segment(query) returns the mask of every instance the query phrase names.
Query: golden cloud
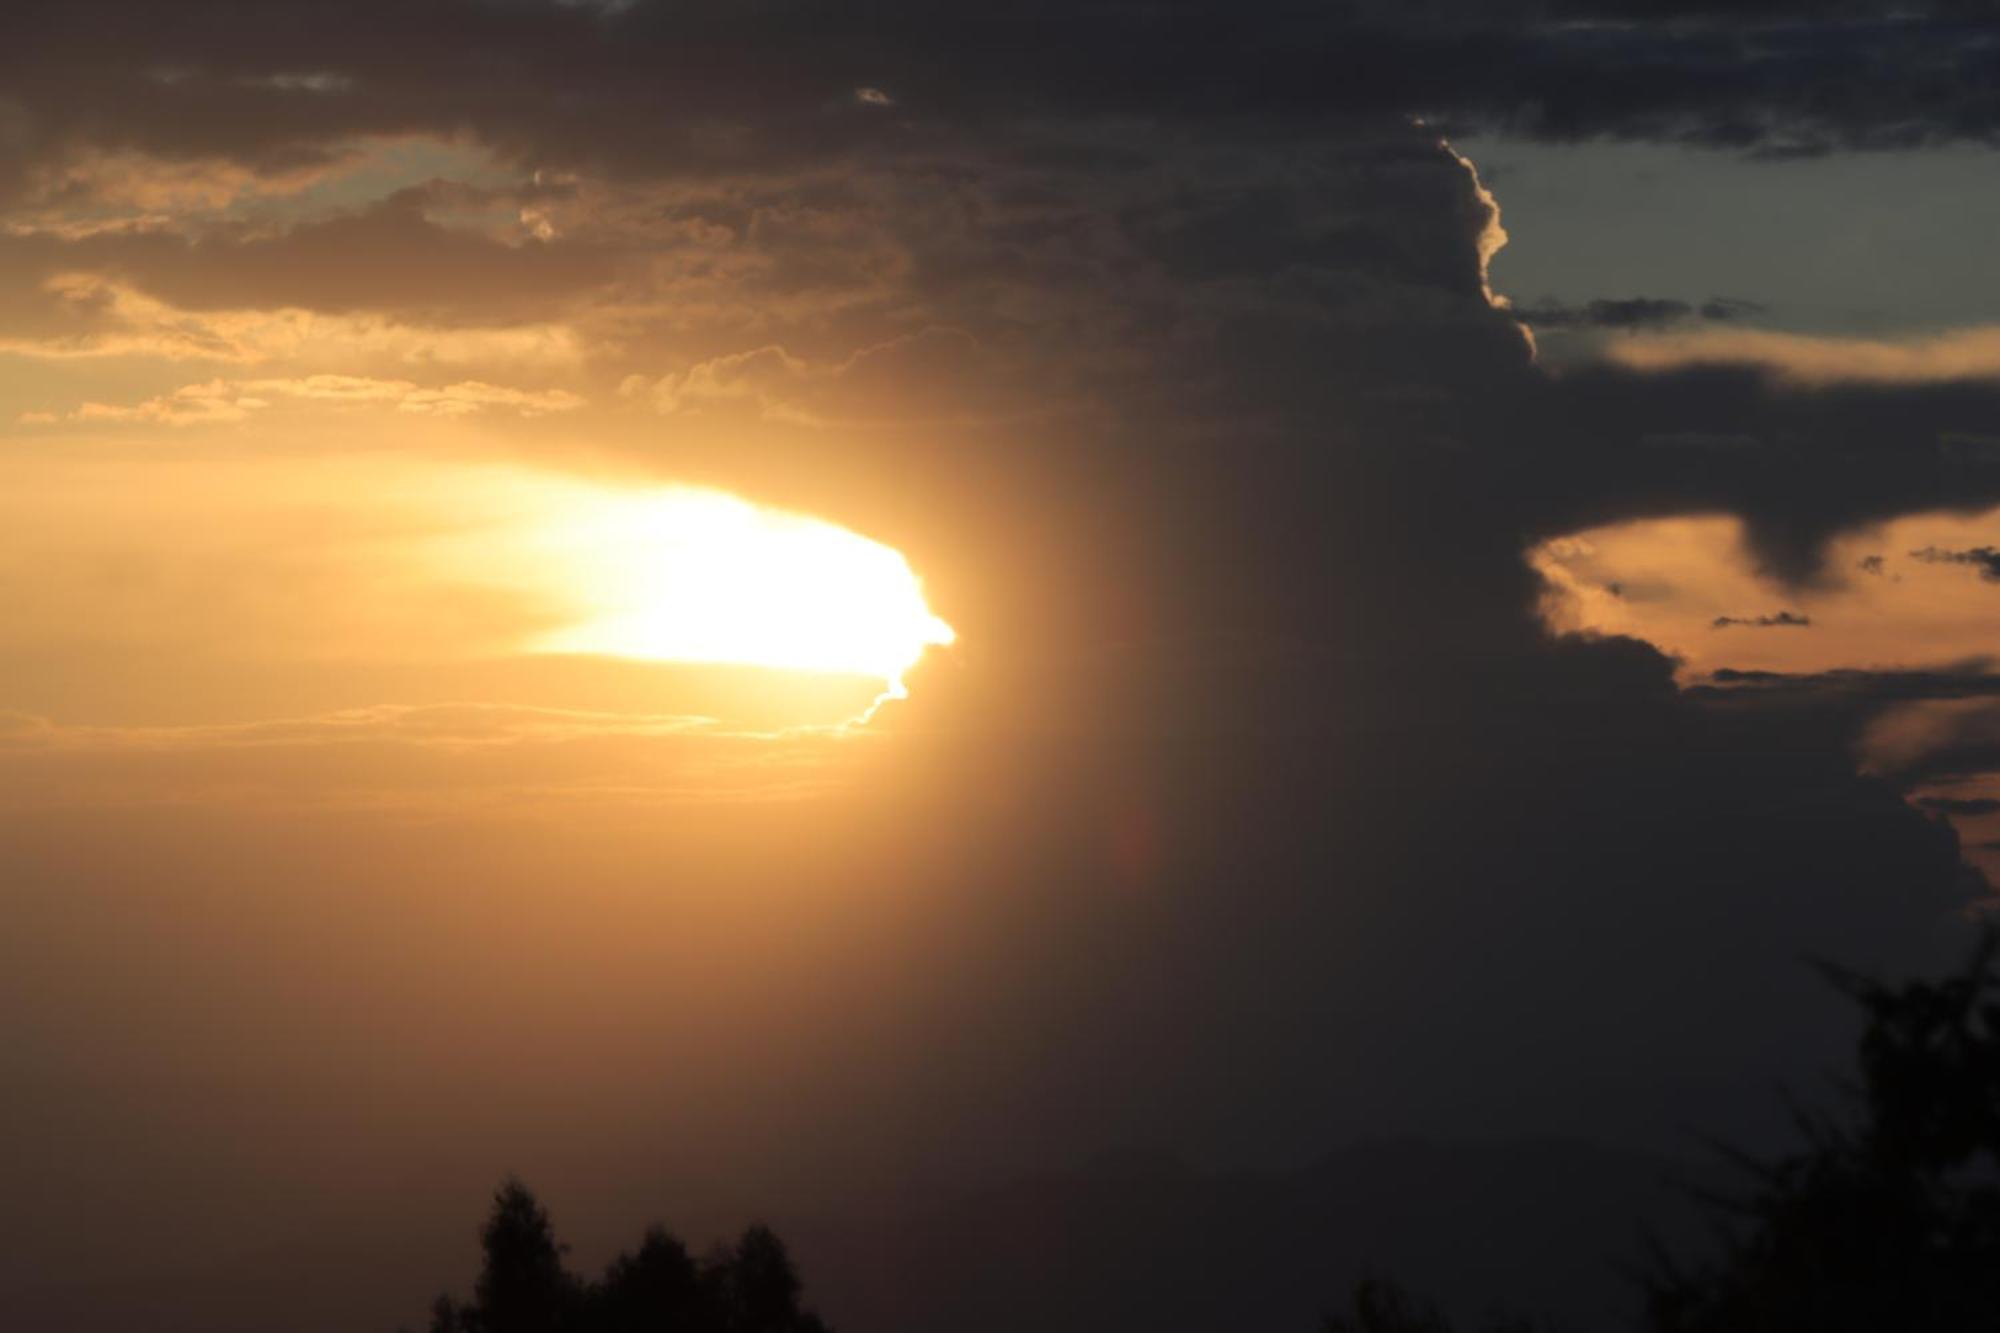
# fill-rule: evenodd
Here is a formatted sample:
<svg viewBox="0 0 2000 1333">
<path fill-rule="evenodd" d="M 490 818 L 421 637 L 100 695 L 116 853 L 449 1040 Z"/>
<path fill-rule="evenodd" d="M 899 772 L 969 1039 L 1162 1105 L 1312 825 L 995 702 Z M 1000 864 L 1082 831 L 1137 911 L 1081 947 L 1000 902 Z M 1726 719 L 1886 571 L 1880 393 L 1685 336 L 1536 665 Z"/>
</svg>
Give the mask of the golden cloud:
<svg viewBox="0 0 2000 1333">
<path fill-rule="evenodd" d="M 295 399 L 337 404 L 392 406 L 395 410 L 426 416 L 463 416 L 496 409 L 529 417 L 571 411 L 586 405 L 584 397 L 563 389 L 530 390 L 470 380 L 427 388 L 410 381 L 337 374 L 318 374 L 300 377 L 239 380 L 216 379 L 191 385 L 129 405 L 88 401 L 65 413 L 41 411 L 21 414 L 22 425 L 129 423 L 150 423 L 174 426 L 209 425 L 240 421 L 272 405 L 274 399 Z"/>
<path fill-rule="evenodd" d="M 43 285 L 78 319 L 79 331 L 51 336 L 0 338 L 0 353 L 47 360 L 137 357 L 175 361 L 201 360 L 248 365 L 293 358 L 331 366 L 384 361 L 403 364 L 457 364 L 496 362 L 570 366 L 584 359 L 583 341 L 573 328 L 556 322 L 483 327 L 431 327 L 373 314 L 330 314 L 300 308 L 196 310 L 181 309 L 104 274 L 68 271 L 51 277 Z"/>
</svg>

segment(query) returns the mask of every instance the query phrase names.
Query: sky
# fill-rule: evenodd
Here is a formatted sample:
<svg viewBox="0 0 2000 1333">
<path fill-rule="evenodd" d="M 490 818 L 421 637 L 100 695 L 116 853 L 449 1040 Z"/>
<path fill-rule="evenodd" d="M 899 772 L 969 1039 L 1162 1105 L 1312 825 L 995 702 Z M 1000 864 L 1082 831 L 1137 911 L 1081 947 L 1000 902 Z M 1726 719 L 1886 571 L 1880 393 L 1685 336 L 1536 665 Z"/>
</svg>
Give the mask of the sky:
<svg viewBox="0 0 2000 1333">
<path fill-rule="evenodd" d="M 561 1198 L 588 1247 L 660 1209 L 699 1227 L 770 1209 L 864 1210 L 886 1193 L 988 1184 L 1138 1147 L 1219 1170 L 1293 1166 L 1368 1136 L 1560 1136 L 1669 1152 L 1698 1132 L 1775 1142 L 1787 1123 L 1773 1088 L 1811 1085 L 1845 1047 L 1848 1020 L 1802 959 L 1901 971 L 1962 949 L 2000 874 L 2000 288 L 1988 256 L 2000 210 L 2000 23 L 1978 0 L 1427 0 L 1054 3 L 182 0 L 17 0 L 0 10 L 0 1119 L 0 1308 L 37 1327 L 113 1328 L 148 1289 L 156 1327 L 232 1328 L 225 1295 L 273 1251 L 303 1275 L 388 1271 L 352 1237 L 448 1267 L 483 1194 L 508 1170 Z M 297 1328 L 389 1327 L 430 1295 L 360 1279 Z"/>
</svg>

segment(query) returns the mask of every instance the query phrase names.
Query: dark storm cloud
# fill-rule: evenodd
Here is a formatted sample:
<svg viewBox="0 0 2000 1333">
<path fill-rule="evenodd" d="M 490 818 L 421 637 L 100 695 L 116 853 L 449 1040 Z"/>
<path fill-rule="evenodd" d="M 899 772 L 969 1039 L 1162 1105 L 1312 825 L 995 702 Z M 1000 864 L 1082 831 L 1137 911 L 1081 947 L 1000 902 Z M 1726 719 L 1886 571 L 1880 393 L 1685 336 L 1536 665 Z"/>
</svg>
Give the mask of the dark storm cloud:
<svg viewBox="0 0 2000 1333">
<path fill-rule="evenodd" d="M 1491 1016 L 1559 1010 L 1579 1041 L 1596 961 L 1563 957 L 1573 927 L 1602 933 L 1608 957 L 1660 949 L 1658 988 L 1626 978 L 1624 1014 L 1636 1028 L 1669 1022 L 1667 959 L 1726 929 L 1757 962 L 1716 988 L 1746 1001 L 1818 903 L 1824 953 L 1862 954 L 1951 901 L 1957 875 L 1950 837 L 1852 773 L 1842 712 L 1762 718 L 1678 698 L 1666 660 L 1638 643 L 1549 644 L 1533 614 L 1541 591 L 1519 554 L 1532 539 L 1619 517 L 1717 507 L 1743 513 L 1775 569 L 1808 578 L 1827 536 L 1880 514 L 1972 493 L 1921 442 L 1995 421 L 1991 387 L 1802 393 L 1738 372 L 1537 374 L 1517 326 L 1482 295 L 1479 242 L 1491 219 L 1464 166 L 1389 113 L 1446 96 L 1470 113 L 1535 88 L 1539 110 L 1505 116 L 1540 132 L 1707 134 L 1735 89 L 1813 77 L 1828 50 L 1777 32 L 1748 72 L 1737 26 L 1589 31 L 1466 15 L 1421 31 L 1384 12 L 1183 8 L 1148 27 L 1128 11 L 884 9 L 865 32 L 812 5 L 753 23 L 740 8 L 589 13 L 437 4 L 397 11 L 364 37 L 344 9 L 209 11 L 92 25 L 93 120 L 72 130 L 113 141 L 286 162 L 343 133 L 464 127 L 525 160 L 718 178 L 704 217 L 758 256 L 743 288 L 773 305 L 820 292 L 837 313 L 775 338 L 761 329 L 652 370 L 647 392 L 683 420 L 693 403 L 852 419 L 852 384 L 928 423 L 954 398 L 939 382 L 1003 387 L 982 418 L 1071 403 L 1060 427 L 814 459 L 945 507 L 973 549 L 1021 551 L 1015 576 L 1038 593 L 987 627 L 999 643 L 1050 645 L 1052 754 L 1013 756 L 1042 772 L 1056 753 L 1088 783 L 1020 811 L 1021 846 L 991 849 L 987 901 L 1017 903 L 1015 884 L 1092 880 L 1100 863 L 1082 854 L 1107 793 L 1137 792 L 1182 843 L 1156 894 L 1171 924 L 1118 973 L 1174 1015 L 1189 1003 L 1149 989 L 1190 967 L 1213 979 L 1184 1036 L 1140 1076 L 1165 1100 L 1230 1050 L 1281 1083 L 1305 1033 L 1345 994 L 1373 1014 L 1402 983 L 1360 957 L 1323 958 L 1353 913 L 1475 992 L 1508 991 Z M 183 299 L 354 301 L 387 282 L 325 245 L 367 231 L 442 303 L 451 277 L 418 272 L 435 226 L 388 208 L 271 237 L 219 238 L 250 262 L 182 285 L 167 265 L 132 272 Z M 1056 896 L 989 925 L 1020 995 L 1074 969 L 1093 899 Z M 1116 1094 L 1086 1077 L 1124 1038 L 1086 1008 L 1059 1068 L 1037 1072 L 1039 1042 L 1020 1050 L 1023 1099 L 1087 1085 L 1107 1135 Z M 65 89 L 26 79 L 20 97 L 45 127 L 63 124 Z M 1122 634 L 1073 662 L 1055 614 Z M 992 760 L 950 746 L 938 790 L 959 791 Z M 1755 441 L 1728 451 L 1650 448 L 1644 440 L 1674 433 Z M 242 80 L 295 69 L 347 76 L 313 92 Z M 552 293 L 602 278 L 584 254 L 550 276 Z M 490 255 L 494 281 L 568 253 Z M 1780 810 L 1816 808 L 1811 835 L 1774 837 Z M 1289 1017 L 1259 1019 L 1271 976 L 1293 994 Z M 1257 905 L 1222 931 L 1220 883 Z M 1113 119 L 1140 109 L 1192 129 L 1159 132 Z M 832 181 L 802 168 L 843 153 L 853 170 Z M 45 18 L 44 53 L 86 31 Z M 1396 1039 L 1423 1048 L 1426 1016 L 1409 1012 Z M 1314 1075 L 1308 1104 L 1331 1114 L 1335 1085 Z M 284 263 L 308 253 L 353 288 Z M 1544 1032 L 1550 1078 L 1571 1047 Z M 1879 30 L 1831 33 L 1836 56 Z M 1440 1067 L 1411 1084 L 1433 1091 L 1458 1076 Z M 934 687 L 910 707 L 943 710 L 950 691 Z"/>
<path fill-rule="evenodd" d="M 1621 299 L 1597 299 L 1580 306 L 1549 302 L 1516 306 L 1513 311 L 1521 320 L 1538 329 L 1592 328 L 1622 330 L 1663 328 L 1696 318 L 1723 323 L 1763 312 L 1757 303 L 1731 298 L 1711 298 L 1698 306 L 1676 299 L 1638 297 Z"/>
<path fill-rule="evenodd" d="M 1978 379 L 1918 387 L 1844 385 L 1801 389 L 1750 368 L 1716 366 L 1655 373 L 1591 367 L 1534 383 L 1517 408 L 1536 436 L 1520 460 L 1525 506 L 1549 513 L 1559 529 L 1573 531 L 1620 517 L 1708 511 L 1732 512 L 1747 520 L 1750 551 L 1763 570 L 1795 586 L 1833 577 L 1823 564 L 1827 541 L 1837 534 L 1908 513 L 2000 503 L 2000 469 L 1952 443 L 1956 436 L 2000 420 L 2000 385 Z"/>
<path fill-rule="evenodd" d="M 1703 319 L 1715 321 L 1732 321 L 1751 317 L 1768 312 L 1768 308 L 1760 303 L 1739 298 L 1713 297 L 1698 306 L 1698 312 Z"/>
<path fill-rule="evenodd" d="M 1382 129 L 1413 110 L 1536 133 L 1729 139 L 1749 121 L 1789 138 L 1982 134 L 1976 78 L 1932 78 L 1938 64 L 1982 59 L 1941 11 L 1873 20 L 1859 7 L 1805 36 L 1774 10 L 1746 21 L 1535 6 L 1208 6 L 1174 3 L 1106 9 L 875 7 L 866 24 L 822 4 L 593 7 L 439 0 L 380 9 L 326 4 L 144 6 L 17 5 L 0 18 L 0 75 L 14 54 L 0 136 L 24 180 L 86 149 L 225 156 L 269 172 L 329 161 L 353 135 L 466 135 L 519 166 L 609 172 L 627 183 L 703 180 L 716 188 L 702 219 L 769 259 L 763 273 L 733 275 L 737 291 L 765 300 L 838 292 L 841 321 L 884 315 L 895 295 L 867 289 L 890 262 L 919 263 L 925 322 L 961 324 L 986 347 L 1005 346 L 1004 330 L 978 326 L 999 283 L 1046 297 L 1057 289 L 1086 322 L 1120 312 L 1161 340 L 1191 335 L 1218 341 L 1205 382 L 1287 395 L 1337 365 L 1379 381 L 1355 356 L 1430 362 L 1442 378 L 1493 359 L 1473 345 L 1495 335 L 1452 302 L 1478 278 L 1461 239 L 1469 203 L 1418 146 Z M 521 244 L 447 225 L 413 197 L 280 231 L 212 226 L 197 237 L 46 255 L 45 262 L 114 265 L 150 293 L 188 302 L 427 311 L 441 321 L 548 315 L 553 305 L 629 272 L 640 235 Z M 1528 312 L 1549 322 L 1637 328 L 1691 316 L 1724 321 L 1750 307 L 1720 298 L 1698 307 L 1643 298 Z M 1395 324 L 1309 365 L 1291 362 L 1336 308 L 1343 322 Z M 835 357 L 919 331 L 918 321 L 884 319 L 827 336 Z M 881 186 L 861 207 L 834 198 L 857 179 Z M 753 348 L 713 345 L 681 352 L 690 363 Z M 950 309 L 954 289 L 973 284 L 975 308 Z"/>
<path fill-rule="evenodd" d="M 1982 662 L 1964 668 L 1915 671 L 1867 671 L 1848 669 L 1802 674 L 1722 668 L 1711 674 L 1710 680 L 1726 691 L 1752 690 L 1769 694 L 1786 694 L 1803 697 L 1844 698 L 1866 707 L 1887 703 L 1937 699 L 1979 699 L 2000 694 L 2000 675 L 1989 674 Z"/>
<path fill-rule="evenodd" d="M 1528 541 L 1637 515 L 1727 511 L 1747 517 L 1755 552 L 1782 578 L 1815 579 L 1828 537 L 1881 516 L 1996 494 L 1997 477 L 1949 458 L 1936 442 L 2000 420 L 1993 386 L 1800 390 L 1750 371 L 1538 373 L 1506 313 L 1486 305 L 1469 263 L 1490 218 L 1444 156 L 1412 135 L 1401 155 L 1348 146 L 1327 178 L 1327 204 L 1364 244 L 1316 242 L 1297 185 L 1273 181 L 1237 200 L 1210 174 L 1201 208 L 1155 195 L 1124 211 L 1097 209 L 1109 272 L 1141 275 L 1171 319 L 1140 321 L 1120 346 L 1144 348 L 1144 386 L 1101 380 L 1136 439 L 1110 428 L 1083 452 L 1118 461 L 1081 490 L 1104 553 L 1131 541 L 1135 562 L 1101 590 L 1087 577 L 1065 588 L 1111 623 L 1136 602 L 1150 612 L 1132 652 L 1063 676 L 1063 697 L 1114 737 L 1091 744 L 1060 803 L 1116 823 L 1121 799 L 1151 809 L 1165 869 L 1139 893 L 1162 923 L 1106 977 L 1081 879 L 1044 845 L 993 861 L 997 882 L 1059 882 L 1042 908 L 996 922 L 980 949 L 1036 951 L 1029 973 L 1080 976 L 1061 1056 L 1031 1038 L 998 1052 L 1007 1083 L 1094 1086 L 1091 1068 L 1128 1070 L 1132 1099 L 1230 1120 L 1223 1092 L 1202 1082 L 1211 1051 L 1249 1084 L 1284 1082 L 1328 1124 L 1376 1094 L 1295 1062 L 1309 1044 L 1371 1045 L 1443 1100 L 1517 1097 L 1516 1110 L 1571 1082 L 1556 1052 L 1615 1044 L 1589 1035 L 1607 994 L 1625 1034 L 1658 1026 L 1657 1052 L 1677 1045 L 1657 998 L 1674 990 L 1655 960 L 1730 957 L 1716 981 L 1716 1024 L 1769 1024 L 1732 1059 L 1762 1065 L 1790 1022 L 1754 998 L 1752 974 L 1806 950 L 1862 955 L 1923 934 L 1974 891 L 1951 830 L 1904 804 L 1899 784 L 1856 777 L 1851 739 L 1887 702 L 1830 692 L 1678 693 L 1666 658 L 1635 641 L 1549 642 L 1534 616 L 1541 589 L 1519 558 Z M 1387 995 L 1480 995 L 1500 1010 L 1467 1015 L 1447 1061 L 1422 1020 Z M 1131 1049 L 1136 1014 L 1163 1015 L 1186 1065 Z M 1394 284 L 1370 286 L 1374 254 L 1396 255 Z M 1490 1041 L 1495 1063 L 1478 1073 L 1453 1062 Z M 1671 1113 L 1685 1123 L 1724 1113 L 1724 1098 Z M 1661 447 L 1667 437 L 1731 441 L 1721 450 Z M 1544 932 L 1553 921 L 1589 945 L 1573 950 Z M 1096 299 L 1130 306 L 1130 276 Z M 922 688 L 913 709 L 947 706 Z M 1120 1119 L 1094 1095 L 1088 1115 Z M 1387 947 L 1379 967 L 1359 938 Z"/>
<path fill-rule="evenodd" d="M 1988 545 L 1961 550 L 1950 550 L 1928 547 L 1909 552 L 1910 557 L 1923 563 L 1961 565 L 1975 568 L 1985 581 L 2000 581 L 2000 549 Z"/>
<path fill-rule="evenodd" d="M 1926 797 L 1919 799 L 1917 803 L 1924 808 L 1942 815 L 1973 816 L 2000 813 L 2000 800 L 1989 798 L 1962 798 Z"/>
<path fill-rule="evenodd" d="M 1695 312 L 1687 302 L 1662 298 L 1596 299 L 1582 306 L 1568 306 L 1552 303 L 1516 307 L 1516 313 L 1525 322 L 1537 328 L 1658 328 L 1688 319 Z"/>
<path fill-rule="evenodd" d="M 1780 611 L 1775 613 L 1750 617 L 1718 616 L 1711 623 L 1711 628 L 1720 629 L 1733 627 L 1774 628 L 1809 627 L 1812 623 L 1809 617 L 1792 611 Z"/>
<path fill-rule="evenodd" d="M 1907 789 L 1932 785 L 1988 780 L 2000 771 L 2000 708 L 1989 707 L 1957 714 L 1953 718 L 1949 739 L 1928 747 L 1916 755 L 1887 762 L 1881 765 L 1881 772 Z"/>
<path fill-rule="evenodd" d="M 1651 6 L 1202 4 L 938 6 L 902 0 L 857 13 L 828 3 L 575 6 L 448 0 L 362 5 L 306 0 L 251 6 L 206 0 L 171 7 L 99 0 L 11 5 L 0 25 L 0 76 L 10 103 L 0 129 L 16 171 L 84 142 L 178 155 L 216 153 L 271 167 L 311 161 L 345 135 L 468 131 L 529 161 L 681 174 L 858 154 L 932 152 L 958 131 L 1014 126 L 1014 147 L 1030 151 L 1050 118 L 1161 116 L 1266 140 L 1353 118 L 1414 113 L 1562 139 L 1611 135 L 1788 149 L 1989 137 L 2000 120 L 1991 48 L 1970 16 L 1948 7 L 1844 6 L 1830 13 Z"/>
<path fill-rule="evenodd" d="M 349 5 L 13 6 L 0 21 L 13 146 L 29 167 L 85 144 L 295 165 L 358 133 L 466 133 L 526 166 L 597 168 L 635 192 L 669 177 L 707 194 L 634 201 L 633 216 L 722 233 L 734 298 L 748 305 L 673 346 L 634 335 L 638 397 L 677 416 L 662 469 L 700 464 L 684 420 L 749 409 L 797 432 L 778 444 L 729 439 L 727 466 L 796 489 L 909 495 L 952 539 L 913 557 L 939 583 L 1004 551 L 1017 594 L 982 609 L 986 634 L 1024 664 L 1007 687 L 1009 734 L 940 727 L 935 792 L 1004 791 L 1009 771 L 1038 777 L 997 844 L 968 846 L 933 947 L 951 961 L 921 1058 L 971 1063 L 943 1079 L 1110 1139 L 1136 1104 L 1166 1105 L 1236 1145 L 1261 1139 L 1241 1087 L 1290 1088 L 1280 1120 L 1294 1140 L 1503 1092 L 1515 1123 L 1595 1115 L 1572 1081 L 1579 1054 L 1612 1043 L 1659 1063 L 1589 1076 L 1627 1122 L 1654 1124 L 1685 1093 L 1677 1078 L 1705 1061 L 1762 1084 L 1798 1012 L 1759 1007 L 1773 971 L 1803 945 L 1864 963 L 1949 909 L 1964 892 L 1952 835 L 1852 771 L 1851 708 L 1810 700 L 1779 710 L 1677 693 L 1666 658 L 1635 641 L 1550 642 L 1522 550 L 1533 540 L 1628 516 L 1721 509 L 1745 515 L 1756 552 L 1783 578 L 1811 579 L 1829 536 L 1882 516 L 2000 493 L 2000 470 L 1954 464 L 1928 442 L 1994 428 L 1994 386 L 1801 391 L 1740 371 L 1538 373 L 1516 321 L 1485 299 L 1481 258 L 1493 218 L 1465 166 L 1402 116 L 1413 108 L 1552 136 L 1626 134 L 1734 144 L 1984 135 L 1990 107 L 1966 69 L 1988 58 L 1945 20 L 1577 25 L 1521 9 L 1440 8 L 1423 25 L 1390 7 L 877 7 L 866 26 L 825 5 L 637 7 L 627 12 L 437 1 L 365 13 Z M 436 305 L 571 300 L 622 270 L 591 244 L 507 245 L 438 223 L 409 198 L 287 228 L 103 243 L 95 261 L 183 304 Z M 1104 896 L 1100 838 L 1131 806 L 1165 833 L 1136 944 Z M 1345 1047 L 1407 1067 L 1358 1099 L 1341 1068 L 1300 1068 L 1300 1051 Z M 1479 996 L 1448 1038 L 1494 1054 L 1454 1064 L 1425 993 Z M 1712 1024 L 1689 1020 L 1683 974 L 1722 940 L 1734 967 L 1704 966 Z M 870 447 L 821 447 L 811 430 L 874 409 Z M 931 681 L 908 710 L 950 717 L 951 686 Z M 969 397 L 979 409 L 943 447 L 938 422 Z M 950 804 L 912 812 L 911 827 L 951 827 Z M 1729 1031 L 1734 1063 L 1684 1034 Z M 1131 1018 L 1174 1039 L 1132 1049 Z M 1727 450 L 1659 447 L 1660 439 L 1738 441 Z"/>
<path fill-rule="evenodd" d="M 1818 716 L 1846 734 L 1856 736 L 1867 769 L 1908 794 L 1935 784 L 1987 779 L 2000 772 L 2000 678 L 1987 660 L 1927 670 L 1875 671 L 1851 669 L 1802 674 L 1722 669 L 1689 691 L 1689 697 L 1717 709 Z M 1986 812 L 1958 799 L 1922 796 L 1917 803 L 1938 814 L 1974 815 Z"/>
</svg>

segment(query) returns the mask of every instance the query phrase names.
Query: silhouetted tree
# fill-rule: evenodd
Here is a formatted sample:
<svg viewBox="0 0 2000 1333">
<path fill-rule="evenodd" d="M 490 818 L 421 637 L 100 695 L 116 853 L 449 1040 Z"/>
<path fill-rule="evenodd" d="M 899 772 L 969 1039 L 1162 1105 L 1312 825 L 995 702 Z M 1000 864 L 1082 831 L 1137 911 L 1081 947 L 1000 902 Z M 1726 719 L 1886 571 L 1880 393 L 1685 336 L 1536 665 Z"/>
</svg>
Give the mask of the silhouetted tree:
<svg viewBox="0 0 2000 1333">
<path fill-rule="evenodd" d="M 430 1333 L 828 1333 L 820 1318 L 800 1306 L 801 1283 L 794 1263 L 776 1234 L 763 1225 L 749 1227 L 734 1247 L 720 1247 L 698 1266 L 681 1242 L 662 1229 L 649 1229 L 637 1250 L 614 1258 L 600 1281 L 588 1283 L 567 1272 L 546 1211 L 521 1182 L 509 1179 L 495 1195 L 492 1212 L 481 1231 L 483 1263 L 471 1304 L 460 1304 L 442 1295 L 433 1306 Z"/>
<path fill-rule="evenodd" d="M 707 1300 L 694 1263 L 682 1242 L 657 1227 L 648 1230 L 637 1252 L 619 1255 L 610 1265 L 597 1291 L 598 1320 L 596 1327 L 606 1333 L 656 1333 L 660 1330 L 708 1328 L 718 1321 L 704 1306 Z"/>
<path fill-rule="evenodd" d="M 1752 1180 L 1745 1194 L 1707 1199 L 1721 1223 L 1721 1254 L 1708 1264 L 1688 1269 L 1661 1255 L 1648 1282 L 1648 1321 L 1654 1333 L 1956 1333 L 2000 1329 L 2000 974 L 1993 969 L 1994 937 L 1988 933 L 1963 973 L 1945 981 L 1888 986 L 1829 966 L 1828 977 L 1861 1005 L 1868 1020 L 1859 1048 L 1858 1119 L 1851 1126 L 1834 1117 L 1799 1114 L 1807 1149 L 1773 1163 L 1733 1155 Z"/>
<path fill-rule="evenodd" d="M 584 1295 L 581 1285 L 565 1271 L 546 1211 L 520 1181 L 509 1179 L 496 1194 L 492 1213 L 481 1234 L 484 1264 L 475 1289 L 476 1303 L 472 1333 L 544 1333 L 576 1327 Z"/>
<path fill-rule="evenodd" d="M 1352 1292 L 1349 1311 L 1328 1316 L 1324 1325 L 1324 1333 L 1454 1333 L 1451 1323 L 1433 1307 L 1420 1303 L 1396 1283 L 1370 1277 L 1359 1283 Z M 1526 1320 L 1501 1319 L 1486 1325 L 1486 1333 L 1536 1333 L 1536 1325 Z"/>
<path fill-rule="evenodd" d="M 470 1324 L 465 1311 L 448 1296 L 440 1295 L 433 1304 L 431 1321 L 428 1327 L 429 1333 L 470 1333 Z"/>
<path fill-rule="evenodd" d="M 774 1232 L 760 1224 L 747 1228 L 720 1271 L 729 1333 L 810 1333 L 823 1327 L 815 1316 L 799 1308 L 801 1283 L 788 1251 Z"/>
<path fill-rule="evenodd" d="M 1996 936 L 1987 932 L 1963 972 L 1946 980 L 1887 985 L 1829 965 L 1821 970 L 1862 1008 L 1865 1018 L 1848 1116 L 1794 1110 L 1806 1146 L 1789 1156 L 1767 1162 L 1723 1147 L 1723 1155 L 1750 1178 L 1743 1192 L 1700 1194 L 1717 1225 L 1718 1251 L 1705 1263 L 1686 1266 L 1659 1249 L 1644 1282 L 1647 1333 L 1992 1333 L 2000 1328 L 2000 970 L 1995 969 Z M 1327 1319 L 1325 1333 L 1452 1333 L 1449 1322 L 1390 1283 L 1370 1280 L 1356 1287 L 1349 1311 Z M 1526 1333 L 1529 1324 L 1498 1325 L 1492 1333 Z"/>
<path fill-rule="evenodd" d="M 1324 1333 L 1451 1333 L 1450 1324 L 1433 1308 L 1420 1304 L 1396 1283 L 1371 1278 L 1361 1281 L 1351 1294 L 1349 1311 L 1328 1316 L 1324 1325 Z"/>
</svg>

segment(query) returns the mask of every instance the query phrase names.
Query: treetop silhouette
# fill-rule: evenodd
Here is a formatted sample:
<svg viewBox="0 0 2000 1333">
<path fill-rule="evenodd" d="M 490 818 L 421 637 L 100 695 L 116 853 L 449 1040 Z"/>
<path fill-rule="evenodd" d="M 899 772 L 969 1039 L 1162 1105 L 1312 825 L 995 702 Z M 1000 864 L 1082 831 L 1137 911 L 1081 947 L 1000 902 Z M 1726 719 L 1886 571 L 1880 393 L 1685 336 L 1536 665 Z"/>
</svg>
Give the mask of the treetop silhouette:
<svg viewBox="0 0 2000 1333">
<path fill-rule="evenodd" d="M 588 1280 L 567 1271 L 547 1211 L 521 1181 L 509 1179 L 497 1190 L 489 1216 L 480 1233 L 483 1261 L 470 1304 L 441 1295 L 433 1306 L 429 1333 L 829 1333 L 819 1316 L 801 1307 L 802 1283 L 787 1249 L 770 1227 L 750 1226 L 733 1246 L 721 1245 L 700 1261 L 693 1260 L 681 1241 L 660 1227 L 648 1230 L 637 1249 L 616 1256 L 599 1279 Z"/>
</svg>

